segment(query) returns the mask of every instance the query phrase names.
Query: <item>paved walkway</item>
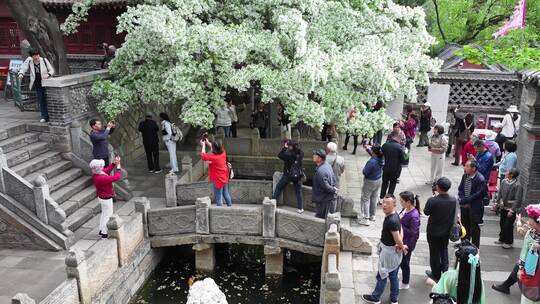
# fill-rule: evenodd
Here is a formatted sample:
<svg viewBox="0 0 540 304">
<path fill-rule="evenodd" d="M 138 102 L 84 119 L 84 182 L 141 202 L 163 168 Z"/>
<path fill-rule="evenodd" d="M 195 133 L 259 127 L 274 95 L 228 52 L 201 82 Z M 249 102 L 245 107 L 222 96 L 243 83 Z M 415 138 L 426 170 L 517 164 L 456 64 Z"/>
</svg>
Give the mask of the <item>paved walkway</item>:
<svg viewBox="0 0 540 304">
<path fill-rule="evenodd" d="M 505 280 L 512 268 L 519 254 L 522 242 L 521 240 L 515 240 L 515 248 L 509 250 L 493 244 L 499 233 L 498 220 L 494 213 L 486 211 L 485 218 L 485 224 L 482 228 L 480 252 L 482 275 L 486 292 L 486 303 L 504 304 L 509 303 L 519 303 L 519 290 L 516 285 L 512 288 L 509 296 L 497 292 L 491 289 L 491 283 Z M 420 239 L 411 259 L 411 288 L 400 292 L 400 303 L 427 303 L 430 289 L 425 283 L 425 270 L 429 270 L 429 253 L 426 236 L 427 217 L 422 217 L 422 221 Z M 403 169 L 395 194 L 408 190 L 420 195 L 421 207 L 425 204 L 427 198 L 431 197 L 431 186 L 425 184 L 430 174 L 430 155 L 425 148 L 412 147 L 410 166 Z M 377 257 L 374 252 L 373 256 L 353 254 L 353 272 L 356 303 L 364 303 L 360 298 L 362 294 L 371 292 L 375 284 L 375 276 L 377 268 Z M 339 153 L 346 158 L 346 170 L 347 186 L 345 191 L 359 203 L 363 178 L 361 172 L 369 156 L 361 148 L 359 153 L 352 155 L 347 150 Z M 349 222 L 354 230 L 369 238 L 373 244 L 377 244 L 380 237 L 380 233 L 384 216 L 381 207 L 377 207 L 377 221 L 369 227 L 359 226 L 355 220 L 344 219 L 345 223 Z M 457 194 L 457 188 L 463 172 L 461 167 L 450 166 L 452 160 L 446 159 L 445 176 L 451 179 L 452 183 L 450 194 Z M 389 286 L 382 298 L 382 303 L 389 303 Z M 449 255 L 453 264 L 453 249 L 450 244 Z M 401 210 L 400 205 L 397 210 Z"/>
</svg>

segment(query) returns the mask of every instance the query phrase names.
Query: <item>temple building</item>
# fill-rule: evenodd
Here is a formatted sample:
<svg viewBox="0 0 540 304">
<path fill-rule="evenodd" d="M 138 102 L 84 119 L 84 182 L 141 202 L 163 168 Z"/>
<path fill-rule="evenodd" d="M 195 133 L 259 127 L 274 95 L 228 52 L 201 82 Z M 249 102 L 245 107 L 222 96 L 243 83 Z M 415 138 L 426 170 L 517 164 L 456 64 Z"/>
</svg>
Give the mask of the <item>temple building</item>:
<svg viewBox="0 0 540 304">
<path fill-rule="evenodd" d="M 115 33 L 118 22 L 116 18 L 126 10 L 128 0 L 94 0 L 94 4 L 89 13 L 88 20 L 80 25 L 77 32 L 68 36 L 64 36 L 64 41 L 69 63 L 73 72 L 92 70 L 99 68 L 104 52 L 99 46 L 103 43 L 113 44 L 117 47 L 121 45 L 124 39 L 124 35 Z M 4 0 L 0 0 L 0 66 L 8 66 L 11 59 L 20 59 L 21 55 L 21 42 L 25 37 L 19 30 L 16 22 L 13 18 Z M 47 11 L 54 13 L 61 24 L 71 12 L 71 6 L 76 0 L 39 0 L 43 5 Z"/>
</svg>

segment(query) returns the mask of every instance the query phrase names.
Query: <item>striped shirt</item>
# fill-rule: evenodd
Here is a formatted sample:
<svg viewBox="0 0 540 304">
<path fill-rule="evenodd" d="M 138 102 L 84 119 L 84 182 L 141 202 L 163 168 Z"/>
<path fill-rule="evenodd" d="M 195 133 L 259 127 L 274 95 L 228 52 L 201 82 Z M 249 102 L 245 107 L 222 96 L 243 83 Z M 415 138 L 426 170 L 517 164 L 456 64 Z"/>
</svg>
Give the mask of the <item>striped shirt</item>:
<svg viewBox="0 0 540 304">
<path fill-rule="evenodd" d="M 465 196 L 466 197 L 472 196 L 471 195 L 472 181 L 475 176 L 476 178 L 476 176 L 477 173 L 471 177 L 472 176 L 467 176 L 465 180 L 464 190 Z"/>
</svg>

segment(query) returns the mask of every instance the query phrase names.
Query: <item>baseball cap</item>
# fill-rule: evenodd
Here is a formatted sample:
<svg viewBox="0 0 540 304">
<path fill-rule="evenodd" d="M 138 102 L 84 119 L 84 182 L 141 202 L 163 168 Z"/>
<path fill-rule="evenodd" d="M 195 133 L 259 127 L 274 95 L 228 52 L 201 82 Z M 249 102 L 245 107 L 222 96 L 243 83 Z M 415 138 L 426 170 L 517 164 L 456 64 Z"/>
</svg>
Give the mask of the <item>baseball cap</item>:
<svg viewBox="0 0 540 304">
<path fill-rule="evenodd" d="M 318 149 L 313 151 L 313 154 L 316 155 L 320 156 L 322 159 L 326 159 L 327 154 L 326 153 L 324 149 Z"/>
</svg>

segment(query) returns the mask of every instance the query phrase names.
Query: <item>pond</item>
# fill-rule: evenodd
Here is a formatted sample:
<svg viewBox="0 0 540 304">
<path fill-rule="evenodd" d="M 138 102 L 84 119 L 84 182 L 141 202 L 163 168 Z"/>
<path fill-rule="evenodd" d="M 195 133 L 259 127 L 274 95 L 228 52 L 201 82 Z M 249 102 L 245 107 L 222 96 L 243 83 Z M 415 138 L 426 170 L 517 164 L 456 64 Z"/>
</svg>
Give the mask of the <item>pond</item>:
<svg viewBox="0 0 540 304">
<path fill-rule="evenodd" d="M 187 302 L 188 286 L 189 279 L 198 280 L 207 277 L 213 278 L 226 296 L 228 303 L 233 304 L 286 303 L 305 304 L 312 304 L 319 303 L 320 276 L 321 258 L 286 250 L 283 277 L 269 278 L 265 277 L 263 246 L 216 244 L 216 266 L 213 273 L 207 274 L 200 274 L 195 271 L 195 257 L 191 246 L 181 246 L 167 249 L 165 257 L 131 301 L 132 304 L 154 303 L 165 304 L 182 304 Z"/>
</svg>

